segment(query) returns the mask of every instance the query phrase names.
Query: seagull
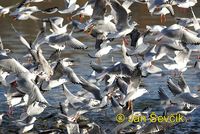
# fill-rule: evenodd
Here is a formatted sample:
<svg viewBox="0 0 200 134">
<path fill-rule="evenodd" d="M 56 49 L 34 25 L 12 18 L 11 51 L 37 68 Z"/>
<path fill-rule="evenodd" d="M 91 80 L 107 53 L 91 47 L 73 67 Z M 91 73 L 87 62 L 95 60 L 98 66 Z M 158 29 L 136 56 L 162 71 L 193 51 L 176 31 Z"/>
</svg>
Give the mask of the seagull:
<svg viewBox="0 0 200 134">
<path fill-rule="evenodd" d="M 131 42 L 131 46 L 133 46 L 135 48 L 137 42 L 141 34 L 137 29 L 133 29 L 133 30 L 130 34 Z"/>
<path fill-rule="evenodd" d="M 94 71 L 98 73 L 101 73 L 108 67 L 102 66 L 94 62 L 92 62 L 91 61 L 90 66 Z"/>
<path fill-rule="evenodd" d="M 161 23 L 166 22 L 166 17 L 164 17 L 168 14 L 171 14 L 171 16 L 174 16 L 174 12 L 171 12 L 174 10 L 170 11 L 168 8 L 164 7 L 163 8 L 162 7 L 160 11 L 155 11 L 151 14 L 154 15 L 160 15 L 161 17 Z"/>
<path fill-rule="evenodd" d="M 72 68 L 71 68 L 68 66 L 73 64 L 73 62 L 72 62 L 68 59 L 63 59 L 58 61 L 53 69 L 54 75 L 49 79 L 52 80 L 56 80 L 60 78 L 65 75 L 66 75 L 71 82 L 75 84 L 80 84 L 82 83 L 78 76 L 77 75 Z"/>
<path fill-rule="evenodd" d="M 171 102 L 170 97 L 169 98 L 161 87 L 158 92 L 160 98 L 161 100 L 163 106 L 164 104 L 164 111 L 165 109 L 164 114 L 166 115 L 170 115 L 170 113 L 174 113 L 178 114 L 179 113 L 185 115 L 192 113 L 196 108 L 195 106 L 190 106 L 189 104 L 185 104 L 181 105 L 181 103 L 177 103 Z M 175 91 L 177 87 L 173 87 L 175 89 L 171 90 L 172 91 L 174 92 Z M 172 87 L 171 85 L 169 89 L 172 88 Z M 175 84 L 173 83 L 172 83 L 173 85 Z"/>
<path fill-rule="evenodd" d="M 49 8 L 41 10 L 43 12 L 41 13 L 49 14 L 53 14 L 57 12 L 58 11 L 58 7 L 53 7 Z"/>
<path fill-rule="evenodd" d="M 171 110 L 175 110 L 179 113 L 187 114 L 192 112 L 195 108 L 195 107 L 199 105 L 200 100 L 196 97 L 195 97 L 196 95 L 192 93 L 191 92 L 188 85 L 187 84 L 183 76 L 184 75 L 180 75 L 178 81 L 178 86 L 173 82 L 171 78 L 168 79 L 167 84 L 169 85 L 167 85 L 173 95 L 172 97 L 168 97 L 162 88 L 160 88 L 159 93 L 158 91 L 161 100 L 163 100 L 165 105 L 164 107 L 166 111 L 164 112 L 170 112 Z"/>
<path fill-rule="evenodd" d="M 62 45 L 61 47 L 58 45 L 52 46 L 52 45 L 49 47 L 55 48 L 57 49 L 53 52 L 51 54 L 48 59 L 48 61 L 53 62 L 59 60 L 61 56 L 61 52 L 65 47 L 65 46 L 64 44 L 62 48 Z"/>
<path fill-rule="evenodd" d="M 4 48 L 4 47 L 1 37 L 0 38 L 0 52 L 2 55 L 6 55 L 12 51 L 9 49 Z"/>
<path fill-rule="evenodd" d="M 127 13 L 130 13 L 132 11 L 128 8 L 133 4 L 134 1 L 135 3 L 135 0 L 132 1 L 126 0 L 122 3 L 122 6 L 126 9 Z"/>
<path fill-rule="evenodd" d="M 169 122 L 151 122 L 149 123 L 148 123 L 144 126 L 139 129 L 136 133 L 137 134 L 154 133 L 163 133 L 169 128 L 172 126 L 173 126 L 173 124 Z"/>
<path fill-rule="evenodd" d="M 64 26 L 60 27 L 53 22 L 52 22 L 50 18 L 50 24 L 52 28 L 53 29 L 50 29 L 51 32 L 55 34 L 63 34 L 67 32 L 67 26 L 70 24 L 65 24 Z"/>
<path fill-rule="evenodd" d="M 47 22 L 52 23 L 59 27 L 63 27 L 63 23 L 64 19 L 63 17 L 49 17 L 47 18 L 43 18 L 42 20 L 43 22 Z"/>
<path fill-rule="evenodd" d="M 86 101 L 86 98 L 82 97 L 79 97 L 72 94 L 65 85 L 66 84 L 62 84 L 62 86 L 64 94 L 69 101 L 70 104 L 75 108 L 80 107 L 82 105 L 83 106 L 84 105 L 84 101 Z"/>
<path fill-rule="evenodd" d="M 113 15 L 106 15 L 106 11 L 107 1 L 105 0 L 98 0 L 100 1 L 95 1 L 94 10 L 92 15 L 89 21 L 91 23 L 92 27 L 89 32 L 89 34 L 92 34 L 92 30 L 95 31 L 97 40 L 100 39 L 106 40 L 104 39 L 107 34 L 110 33 L 116 32 L 116 27 L 114 23 L 111 21 L 115 18 L 114 17 Z"/>
<path fill-rule="evenodd" d="M 7 111 L 8 116 L 12 115 L 13 111 L 13 108 L 16 107 L 20 106 L 27 105 L 28 99 L 28 95 L 26 95 L 18 90 L 15 85 L 16 82 L 15 81 L 11 83 L 10 82 L 10 86 L 7 90 L 6 94 L 3 95 L 6 97 L 8 106 L 9 106 L 8 113 Z"/>
<path fill-rule="evenodd" d="M 29 95 L 28 105 L 30 105 L 36 101 L 46 104 L 48 104 L 47 100 L 44 97 L 36 84 L 28 77 L 27 78 L 27 73 L 22 73 L 18 74 L 18 77 L 16 81 L 18 88 L 20 91 Z"/>
<path fill-rule="evenodd" d="M 188 8 L 196 5 L 197 4 L 197 0 L 173 0 L 172 3 L 173 5 L 177 5 L 179 7 L 184 8 Z"/>
<path fill-rule="evenodd" d="M 187 63 L 189 62 L 189 58 L 191 54 L 191 51 L 187 52 L 181 51 L 175 51 L 175 53 L 176 57 L 172 59 L 175 63 L 176 64 L 163 64 L 165 68 L 167 68 L 169 70 L 177 70 L 181 72 L 179 73 L 181 73 L 187 70 Z"/>
<path fill-rule="evenodd" d="M 47 43 L 54 44 L 61 44 L 63 43 L 67 46 L 69 46 L 75 49 L 87 49 L 87 46 L 75 38 L 71 35 L 73 33 L 67 34 L 69 33 L 65 33 L 61 34 L 51 34 L 44 37 L 43 41 L 41 41 L 41 44 Z"/>
<path fill-rule="evenodd" d="M 91 83 L 96 83 L 97 82 L 96 79 L 96 72 L 94 71 L 93 70 L 89 76 L 88 75 L 87 81 Z"/>
<path fill-rule="evenodd" d="M 21 73 L 29 72 L 29 70 L 28 70 L 17 61 L 13 58 L 9 56 L 3 55 L 0 54 L 0 67 L 2 67 L 2 69 L 7 71 L 9 72 L 13 72 L 18 74 Z"/>
<path fill-rule="evenodd" d="M 53 71 L 51 67 L 46 59 L 43 55 L 42 53 L 42 49 L 39 47 L 37 51 L 37 55 L 40 66 L 45 73 L 46 73 L 47 77 L 48 78 L 49 78 L 53 75 Z"/>
<path fill-rule="evenodd" d="M 11 25 L 13 29 L 19 37 L 19 38 L 23 45 L 25 45 L 28 49 L 34 61 L 34 63 L 39 63 L 39 58 L 37 54 L 39 48 L 41 44 L 39 42 L 42 37 L 43 37 L 44 31 L 40 30 L 42 31 L 39 31 L 34 41 L 30 43 L 28 43 L 28 41 L 17 31 L 13 25 Z"/>
<path fill-rule="evenodd" d="M 32 6 L 30 7 L 24 7 L 16 8 L 16 10 L 14 12 L 10 13 L 11 14 L 9 15 L 14 17 L 14 20 L 26 20 L 30 19 L 35 20 L 42 20 L 40 19 L 39 18 L 32 15 L 32 14 L 37 12 L 41 12 L 43 10 L 41 10 L 36 6 Z"/>
<path fill-rule="evenodd" d="M 151 14 L 160 14 L 161 16 L 161 22 L 164 22 L 166 20 L 165 15 L 166 14 L 170 13 L 172 17 L 173 15 L 174 17 L 174 11 L 171 3 L 167 0 L 150 0 L 152 1 L 148 1 L 147 4 L 148 9 Z M 160 8 L 160 11 L 156 12 L 157 7 L 158 8 Z"/>
<path fill-rule="evenodd" d="M 193 19 L 191 18 L 177 17 L 175 17 L 176 21 L 177 24 L 185 27 L 191 27 L 195 24 L 193 24 Z M 200 21 L 200 19 L 198 18 L 196 18 L 199 23 Z"/>
<path fill-rule="evenodd" d="M 36 117 L 30 117 L 32 118 L 28 120 L 30 121 L 25 122 L 21 121 L 16 121 L 15 124 L 16 122 L 16 126 L 17 126 L 21 129 L 17 132 L 21 133 L 25 133 L 33 129 L 34 125 L 34 124 L 37 119 Z"/>
<path fill-rule="evenodd" d="M 104 42 L 100 45 L 102 46 L 100 50 L 97 51 L 94 55 L 94 56 L 89 53 L 88 56 L 92 58 L 100 58 L 105 55 L 110 54 L 108 53 L 118 51 L 121 49 L 117 46 L 113 46 L 113 48 L 111 45 L 107 45 L 107 43 L 111 42 L 109 41 L 105 41 L 107 42 Z"/>
<path fill-rule="evenodd" d="M 150 47 L 148 46 L 151 46 L 147 43 L 144 43 L 144 38 L 149 34 L 149 30 L 146 31 L 140 35 L 140 36 L 137 40 L 136 45 L 134 49 L 134 52 L 130 53 L 127 52 L 126 54 L 127 56 L 140 55 L 144 55 L 148 50 L 149 52 Z"/>
<path fill-rule="evenodd" d="M 190 7 L 193 17 L 192 20 L 194 26 L 194 30 L 198 32 L 199 34 L 200 30 L 200 25 L 196 16 L 194 12 L 192 7 Z"/>
<path fill-rule="evenodd" d="M 93 56 L 89 54 L 88 55 L 92 58 L 98 58 L 102 57 L 102 56 L 107 54 L 113 49 L 112 46 L 108 45 L 108 46 L 102 48 L 98 51 L 96 52 L 94 56 Z"/>
<path fill-rule="evenodd" d="M 64 0 L 64 4 L 65 8 L 61 10 L 58 10 L 59 13 L 64 14 L 71 13 L 77 10 L 80 6 L 77 4 L 76 5 L 77 0 Z"/>
<path fill-rule="evenodd" d="M 32 2 L 36 2 L 36 3 L 45 1 L 43 0 L 22 0 L 22 1 L 17 8 L 20 8 L 27 4 L 30 4 Z"/>
<path fill-rule="evenodd" d="M 91 19 L 96 20 L 100 20 L 104 19 L 105 14 L 106 10 L 106 5 L 107 1 L 105 0 L 98 0 L 100 1 L 95 1 L 95 3 L 93 13 L 91 17 Z"/>
<path fill-rule="evenodd" d="M 141 80 L 142 75 L 142 71 L 140 70 L 140 66 L 139 64 L 137 65 L 136 66 L 130 79 L 130 82 L 127 88 L 127 93 L 123 101 L 122 100 L 122 105 L 126 105 L 124 104 L 129 101 L 129 105 L 128 108 L 131 108 L 133 111 L 131 102 L 137 98 L 148 92 L 147 90 L 143 88 L 139 88 Z"/>
<path fill-rule="evenodd" d="M 31 11 L 28 11 L 20 13 L 15 16 L 14 15 L 14 20 L 26 20 L 31 19 L 36 21 L 41 20 L 41 19 L 32 15 L 33 12 Z"/>
<path fill-rule="evenodd" d="M 0 127 L 3 121 L 3 119 L 4 113 L 2 114 L 0 114 Z"/>
<path fill-rule="evenodd" d="M 40 85 L 40 87 L 39 85 L 40 90 L 44 91 L 48 91 L 54 88 L 56 88 L 62 85 L 63 84 L 68 82 L 69 81 L 65 78 L 60 78 L 56 80 L 48 80 L 50 81 L 43 80 Z"/>
<path fill-rule="evenodd" d="M 80 20 L 82 23 L 82 18 L 85 16 L 92 16 L 93 11 L 92 4 L 91 5 L 88 1 L 81 7 L 80 7 L 75 11 L 73 13 L 72 17 L 79 15 L 80 15 Z"/>
<path fill-rule="evenodd" d="M 26 116 L 35 116 L 40 114 L 44 111 L 47 106 L 46 104 L 39 102 L 36 101 L 34 102 L 30 105 L 28 106 L 26 114 L 28 115 Z M 22 118 L 24 118 L 23 116 Z"/>
<path fill-rule="evenodd" d="M 82 81 L 81 85 L 84 89 L 93 94 L 96 100 L 100 100 L 101 101 L 102 100 L 102 96 L 100 90 L 101 89 L 94 84 L 89 82 L 82 77 L 80 77 L 81 83 Z"/>
<path fill-rule="evenodd" d="M 135 22 L 131 22 L 128 18 L 128 14 L 125 8 L 121 6 L 122 5 L 118 2 L 114 0 L 115 1 L 110 1 L 111 13 L 115 14 L 114 15 L 116 24 L 117 32 L 111 33 L 110 32 L 107 36 L 107 38 L 115 38 L 124 37 L 128 34 L 132 32 L 132 31 L 135 27 L 138 24 Z"/>
<path fill-rule="evenodd" d="M 3 17 L 11 11 L 9 10 L 17 6 L 17 4 L 13 5 L 7 7 L 4 7 L 0 6 L 0 16 L 4 15 L 3 16 Z"/>
<path fill-rule="evenodd" d="M 63 91 L 66 97 L 66 98 L 65 102 L 61 103 L 60 102 L 60 107 L 61 113 L 64 113 L 62 114 L 67 115 L 68 119 L 69 120 L 74 122 L 75 121 L 79 118 L 79 116 L 89 111 L 90 110 L 90 106 L 88 104 L 88 100 L 85 100 L 87 99 L 83 97 L 79 97 L 72 94 L 63 83 L 62 88 L 63 86 Z"/>
<path fill-rule="evenodd" d="M 168 27 L 163 29 L 161 32 L 163 35 L 169 38 L 177 40 L 187 45 L 188 44 L 194 45 L 196 44 L 197 46 L 199 42 L 200 44 L 200 38 L 196 35 L 198 35 L 197 33 L 186 28 L 177 24 L 174 24 Z"/>
</svg>

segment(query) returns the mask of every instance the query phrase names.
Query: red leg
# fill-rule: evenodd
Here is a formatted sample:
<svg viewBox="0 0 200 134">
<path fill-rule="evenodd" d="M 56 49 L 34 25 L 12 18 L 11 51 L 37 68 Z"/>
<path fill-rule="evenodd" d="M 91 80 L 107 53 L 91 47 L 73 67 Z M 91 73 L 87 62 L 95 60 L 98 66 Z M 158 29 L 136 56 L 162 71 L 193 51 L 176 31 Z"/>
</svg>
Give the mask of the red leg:
<svg viewBox="0 0 200 134">
<path fill-rule="evenodd" d="M 128 46 L 128 44 L 129 44 L 127 39 L 125 38 L 127 37 L 123 37 L 123 41 L 126 46 Z"/>
<path fill-rule="evenodd" d="M 163 15 L 164 21 L 165 23 L 166 21 L 166 15 Z"/>
<path fill-rule="evenodd" d="M 81 14 L 79 17 L 79 20 L 82 24 L 84 16 L 84 15 Z"/>
<path fill-rule="evenodd" d="M 160 17 L 160 22 L 163 23 L 162 15 L 163 17 L 162 13 Z"/>
<path fill-rule="evenodd" d="M 13 109 L 12 106 L 9 106 L 7 114 L 9 117 L 12 117 L 13 113 Z"/>
</svg>

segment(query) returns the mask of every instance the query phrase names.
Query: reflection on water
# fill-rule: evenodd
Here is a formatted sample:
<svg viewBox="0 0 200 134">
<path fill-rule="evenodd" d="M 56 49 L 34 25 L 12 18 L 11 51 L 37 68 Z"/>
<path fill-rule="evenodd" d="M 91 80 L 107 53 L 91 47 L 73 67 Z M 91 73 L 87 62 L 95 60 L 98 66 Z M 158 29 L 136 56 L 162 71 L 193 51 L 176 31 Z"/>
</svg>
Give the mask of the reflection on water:
<svg viewBox="0 0 200 134">
<path fill-rule="evenodd" d="M 5 18 L 0 17 L 0 35 L 6 48 L 9 48 L 13 50 L 14 54 L 13 56 L 18 59 L 22 56 L 27 53 L 27 49 L 21 44 L 18 38 L 15 33 L 11 27 L 11 24 L 13 24 L 17 30 L 21 32 L 28 41 L 32 41 L 35 37 L 41 26 L 41 23 L 32 20 L 22 21 L 15 21 L 7 15 Z M 74 67 L 75 72 L 82 76 L 87 76 L 93 70 L 88 66 L 92 60 L 90 60 L 87 54 L 93 50 L 94 42 L 95 40 L 90 37 L 86 34 L 80 33 L 74 33 L 75 37 L 89 46 L 89 49 L 85 50 L 86 51 L 68 49 L 62 53 L 64 57 L 69 57 L 79 59 L 79 65 Z M 139 24 L 138 26 L 142 31 L 145 27 L 147 25 L 161 24 L 159 16 L 152 16 L 148 13 L 146 5 L 142 5 L 140 4 L 134 3 L 131 8 L 132 8 L 132 15 L 135 21 Z M 161 78 L 157 76 L 150 76 L 144 79 L 144 82 L 150 94 L 145 95 L 142 99 L 146 102 L 145 100 L 153 97 L 158 98 L 157 94 L 157 90 L 159 86 L 166 86 L 167 75 Z M 197 111 L 192 114 L 194 114 L 191 122 L 182 124 L 177 126 L 169 131 L 169 133 L 176 133 L 185 131 L 196 132 L 200 132 L 199 127 L 200 129 L 200 120 L 199 116 L 200 114 L 199 110 L 195 110 Z M 61 90 L 55 89 L 43 95 L 49 99 L 51 104 L 58 104 L 58 102 L 62 101 L 64 97 Z M 192 88 L 199 83 L 199 79 L 195 74 L 199 71 L 194 69 L 190 69 L 184 73 L 185 78 L 189 86 Z M 47 5 L 46 3 L 42 4 L 36 4 L 42 9 L 54 6 L 63 7 L 63 0 L 48 0 L 50 1 Z M 111 57 L 114 57 L 114 61 L 117 61 L 121 59 L 121 55 L 120 52 L 114 52 L 113 54 L 102 58 L 103 64 L 107 65 L 111 64 Z M 192 15 L 189 9 L 185 9 L 175 8 L 175 16 L 182 17 L 191 17 Z M 5 98 L 3 95 L 4 89 L 0 89 L 0 113 L 6 112 L 7 106 L 5 103 Z M 17 3 L 19 0 L 1 0 L 0 5 L 5 6 L 11 5 Z M 73 92 L 75 92 L 81 89 L 79 86 L 69 85 L 69 89 Z M 169 25 L 175 22 L 171 16 L 167 16 L 167 22 L 162 25 Z M 195 14 L 196 12 L 197 17 L 200 17 L 200 12 L 199 8 L 200 4 L 199 4 L 194 7 Z M 53 50 L 48 48 L 44 47 L 44 54 L 48 56 Z M 47 17 L 53 15 L 43 15 L 39 13 L 33 14 L 38 17 Z M 65 23 L 67 23 L 67 15 L 53 14 L 56 16 L 61 16 L 65 18 Z M 191 60 L 189 63 L 189 65 L 193 65 L 195 61 Z M 159 63 L 169 62 L 165 59 Z M 109 124 L 109 121 L 103 120 L 105 124 Z M 96 117 L 96 119 L 102 120 L 103 117 Z M 191 56 L 191 59 L 195 59 L 195 54 Z M 84 2 L 85 1 L 79 0 L 83 5 Z M 151 106 L 156 105 L 151 103 Z"/>
</svg>

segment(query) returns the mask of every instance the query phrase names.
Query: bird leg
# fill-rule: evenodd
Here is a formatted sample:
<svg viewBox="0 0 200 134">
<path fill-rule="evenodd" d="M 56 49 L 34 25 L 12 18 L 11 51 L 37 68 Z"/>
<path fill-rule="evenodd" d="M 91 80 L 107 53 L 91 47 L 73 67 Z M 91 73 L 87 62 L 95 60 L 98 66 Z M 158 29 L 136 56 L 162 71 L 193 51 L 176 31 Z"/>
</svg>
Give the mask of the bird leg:
<svg viewBox="0 0 200 134">
<path fill-rule="evenodd" d="M 134 110 L 133 112 L 133 102 L 131 100 L 131 109 L 130 109 L 133 115 Z"/>
<path fill-rule="evenodd" d="M 29 7 L 30 5 L 30 3 L 26 4 L 26 7 Z"/>
<path fill-rule="evenodd" d="M 113 93 L 114 92 L 109 92 L 107 95 L 109 100 L 111 100 Z"/>
<path fill-rule="evenodd" d="M 131 101 L 128 101 L 128 108 L 126 109 L 131 110 Z"/>
<path fill-rule="evenodd" d="M 10 118 L 13 114 L 13 110 L 12 106 L 9 106 L 7 114 Z"/>
<path fill-rule="evenodd" d="M 72 21 L 73 19 L 72 15 L 71 17 L 67 17 L 67 21 Z"/>
<path fill-rule="evenodd" d="M 17 82 L 15 81 L 11 83 L 10 82 L 11 87 L 12 87 L 16 88 L 17 86 Z"/>
<path fill-rule="evenodd" d="M 163 14 L 161 14 L 160 19 L 161 23 L 167 22 L 166 21 L 166 16 Z"/>
<path fill-rule="evenodd" d="M 92 35 L 91 34 L 94 28 L 94 25 L 92 25 L 89 29 L 88 35 Z"/>
<path fill-rule="evenodd" d="M 198 61 L 200 58 L 199 54 L 197 57 Z"/>
<path fill-rule="evenodd" d="M 112 55 L 111 60 L 113 64 L 114 62 L 114 57 Z"/>
<path fill-rule="evenodd" d="M 96 58 L 96 62 L 97 64 L 101 64 L 101 60 L 98 56 L 98 58 Z"/>
<path fill-rule="evenodd" d="M 163 15 L 164 21 L 165 23 L 167 19 L 166 20 L 166 15 Z"/>
<path fill-rule="evenodd" d="M 182 71 L 178 71 L 178 75 L 181 76 L 183 72 Z"/>
<path fill-rule="evenodd" d="M 13 21 L 16 21 L 17 19 L 17 17 L 15 16 L 13 16 Z"/>
<path fill-rule="evenodd" d="M 174 77 L 179 76 L 179 74 L 183 73 L 180 71 L 180 72 L 176 70 L 173 70 L 172 73 L 173 78 Z"/>
<path fill-rule="evenodd" d="M 122 43 L 124 43 L 127 47 L 129 43 L 128 42 L 127 38 L 123 37 Z"/>
<path fill-rule="evenodd" d="M 75 122 L 79 119 L 80 115 L 78 112 L 77 112 L 74 117 L 73 116 L 71 120 L 74 122 Z"/>
<path fill-rule="evenodd" d="M 175 70 L 171 70 L 171 74 L 170 72 L 171 76 L 174 76 L 175 78 L 176 74 Z"/>
<path fill-rule="evenodd" d="M 163 14 L 161 14 L 160 18 L 160 22 L 163 23 Z"/>
<path fill-rule="evenodd" d="M 32 59 L 29 57 L 28 56 L 27 60 L 30 65 L 32 63 Z"/>
<path fill-rule="evenodd" d="M 84 16 L 85 15 L 80 14 L 79 16 L 79 20 L 82 24 Z"/>
</svg>

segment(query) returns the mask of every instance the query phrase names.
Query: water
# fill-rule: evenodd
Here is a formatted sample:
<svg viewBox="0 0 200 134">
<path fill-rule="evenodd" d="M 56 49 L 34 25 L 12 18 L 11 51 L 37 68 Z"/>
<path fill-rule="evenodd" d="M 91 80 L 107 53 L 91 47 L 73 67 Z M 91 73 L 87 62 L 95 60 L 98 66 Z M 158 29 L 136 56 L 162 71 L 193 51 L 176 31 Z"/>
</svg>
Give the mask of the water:
<svg viewBox="0 0 200 134">
<path fill-rule="evenodd" d="M 21 59 L 21 57 L 27 53 L 27 49 L 22 45 L 17 36 L 11 27 L 12 23 L 19 32 L 29 41 L 33 41 L 41 25 L 42 24 L 31 20 L 23 21 L 15 21 L 7 15 L 5 18 L 0 17 L 0 35 L 4 44 L 5 48 L 9 48 L 13 51 L 12 56 L 19 60 Z M 74 71 L 79 75 L 85 77 L 93 71 L 89 66 L 90 62 L 94 60 L 88 57 L 88 53 L 93 52 L 94 48 L 94 39 L 87 34 L 79 33 L 75 33 L 72 35 L 90 47 L 86 50 L 78 50 L 68 49 L 63 52 L 62 56 L 72 58 L 79 59 L 79 64 L 74 67 Z M 143 105 L 148 103 L 149 105 L 154 106 L 156 103 L 151 98 L 157 99 L 158 97 L 157 92 L 159 87 L 161 86 L 167 89 L 166 82 L 168 75 L 166 75 L 162 77 L 155 76 L 151 76 L 144 78 L 144 82 L 149 93 L 140 98 L 143 102 L 142 106 Z M 159 16 L 152 16 L 148 13 L 146 5 L 143 5 L 135 3 L 132 7 L 132 15 L 135 21 L 139 24 L 138 27 L 141 31 L 145 29 L 146 25 L 161 24 Z M 200 111 L 197 109 L 192 115 L 192 120 L 187 123 L 183 123 L 167 131 L 167 133 L 200 133 L 199 127 L 200 128 L 199 122 L 200 120 Z M 61 89 L 54 89 L 44 94 L 44 95 L 51 104 L 56 105 L 60 102 L 64 100 L 64 96 Z M 190 88 L 193 90 L 195 86 L 197 86 L 199 82 L 199 77 L 195 74 L 200 71 L 192 68 L 187 70 L 184 74 L 184 76 Z M 99 124 L 104 128 L 112 127 L 118 125 L 113 121 L 111 121 L 105 118 L 104 114 L 100 114 L 94 113 L 93 120 L 98 120 Z M 114 61 L 118 61 L 122 58 L 120 52 L 114 52 L 110 55 L 102 58 L 103 65 L 109 65 L 113 64 L 110 57 L 114 57 Z M 63 0 L 51 0 L 48 4 L 44 3 L 36 4 L 42 9 L 54 6 L 63 7 Z M 5 89 L 1 88 L 0 91 L 0 113 L 6 112 L 8 107 L 5 102 L 5 98 L 3 94 L 5 93 Z M 15 133 L 16 127 L 11 123 L 6 121 L 0 128 L 4 134 L 6 130 L 9 130 L 9 133 Z M 192 17 L 190 10 L 184 10 L 179 8 L 175 8 L 175 12 L 176 16 L 181 17 Z M 67 23 L 67 16 L 58 14 L 48 15 L 43 15 L 39 13 L 33 14 L 38 17 L 61 16 L 65 18 L 65 23 Z M 17 0 L 7 1 L 9 0 L 1 0 L 0 5 L 5 6 L 11 5 L 17 3 Z M 82 89 L 80 88 L 82 87 L 69 84 L 66 86 L 74 93 Z M 175 21 L 171 16 L 167 16 L 167 21 L 161 25 L 172 25 Z M 10 120 L 19 119 L 19 114 L 23 109 L 17 108 L 14 112 L 14 119 L 7 119 Z M 48 57 L 53 50 L 43 46 L 44 55 Z M 198 18 L 200 15 L 200 10 L 199 10 L 200 3 L 193 8 Z M 192 54 L 190 60 L 189 65 L 194 65 L 195 59 L 196 54 Z M 158 66 L 160 66 L 164 63 L 169 62 L 165 57 L 164 59 L 158 62 Z M 36 124 L 39 128 L 45 124 Z M 85 1 L 78 1 L 83 4 Z M 117 40 L 113 44 L 119 43 Z"/>
</svg>

